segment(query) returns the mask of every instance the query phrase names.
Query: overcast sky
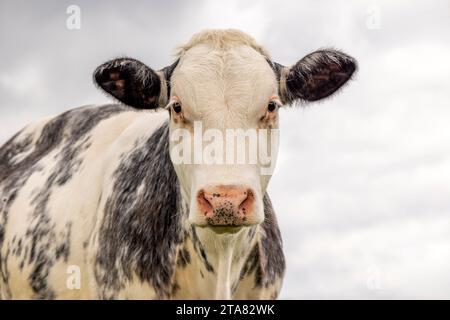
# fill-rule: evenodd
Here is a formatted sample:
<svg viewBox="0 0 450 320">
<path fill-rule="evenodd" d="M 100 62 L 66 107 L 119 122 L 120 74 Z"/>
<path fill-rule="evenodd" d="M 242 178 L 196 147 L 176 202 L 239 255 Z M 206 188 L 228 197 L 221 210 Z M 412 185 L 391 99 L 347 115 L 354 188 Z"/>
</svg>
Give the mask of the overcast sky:
<svg viewBox="0 0 450 320">
<path fill-rule="evenodd" d="M 292 108 L 281 111 L 281 142 L 278 166 L 269 188 L 282 230 L 287 260 L 287 272 L 280 298 L 450 298 L 450 5 L 449 0 L 435 1 L 282 1 L 221 1 L 9 1 L 1 0 L 0 5 L 0 144 L 30 121 L 85 104 L 109 102 L 108 98 L 93 87 L 91 75 L 96 66 L 110 58 L 125 55 L 137 58 L 158 69 L 172 62 L 175 46 L 188 40 L 192 34 L 206 28 L 240 28 L 253 36 L 270 51 L 275 60 L 286 65 L 292 64 L 308 53 L 321 47 L 338 48 L 357 58 L 360 68 L 355 80 L 334 98 L 302 108 Z M 81 8 L 81 30 L 68 30 L 66 8 L 73 4 Z"/>
</svg>

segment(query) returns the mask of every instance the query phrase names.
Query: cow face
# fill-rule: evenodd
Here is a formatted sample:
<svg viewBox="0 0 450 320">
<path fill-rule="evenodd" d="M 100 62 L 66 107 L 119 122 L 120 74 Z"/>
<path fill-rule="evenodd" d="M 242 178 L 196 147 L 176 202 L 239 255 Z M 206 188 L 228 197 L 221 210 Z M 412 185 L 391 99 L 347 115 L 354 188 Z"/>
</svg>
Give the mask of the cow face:
<svg viewBox="0 0 450 320">
<path fill-rule="evenodd" d="M 154 71 L 137 60 L 125 58 L 112 60 L 98 67 L 94 74 L 95 80 L 100 87 L 125 104 L 142 109 L 166 108 L 170 115 L 170 146 L 171 158 L 181 185 L 182 193 L 190 204 L 189 222 L 200 227 L 210 227 L 217 232 L 234 232 L 245 226 L 261 223 L 264 219 L 263 196 L 267 187 L 276 159 L 278 135 L 278 110 L 285 104 L 317 100 L 327 97 L 339 89 L 352 75 L 356 68 L 356 61 L 345 54 L 334 50 L 320 50 L 308 55 L 289 68 L 271 61 L 266 52 L 248 36 L 238 31 L 209 31 L 196 35 L 187 45 L 183 46 L 177 60 L 174 64 L 159 71 Z"/>
</svg>

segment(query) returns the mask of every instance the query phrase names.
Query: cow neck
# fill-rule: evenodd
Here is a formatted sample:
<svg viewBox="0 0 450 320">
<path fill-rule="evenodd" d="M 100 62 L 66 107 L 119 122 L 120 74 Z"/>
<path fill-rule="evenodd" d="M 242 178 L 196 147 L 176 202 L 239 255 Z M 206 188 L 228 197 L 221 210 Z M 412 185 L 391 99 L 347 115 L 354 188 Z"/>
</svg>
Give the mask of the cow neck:
<svg viewBox="0 0 450 320">
<path fill-rule="evenodd" d="M 232 299 L 233 294 L 233 290 L 239 282 L 241 273 L 246 261 L 257 242 L 257 232 L 255 232 L 257 226 L 252 227 L 247 227 L 234 234 L 218 234 L 207 228 L 192 228 L 193 233 L 192 237 L 197 254 L 193 257 L 198 260 L 198 265 L 210 264 L 210 271 L 204 281 L 208 281 L 212 292 L 208 298 L 221 299 Z M 196 240 L 200 243 L 195 244 Z"/>
</svg>

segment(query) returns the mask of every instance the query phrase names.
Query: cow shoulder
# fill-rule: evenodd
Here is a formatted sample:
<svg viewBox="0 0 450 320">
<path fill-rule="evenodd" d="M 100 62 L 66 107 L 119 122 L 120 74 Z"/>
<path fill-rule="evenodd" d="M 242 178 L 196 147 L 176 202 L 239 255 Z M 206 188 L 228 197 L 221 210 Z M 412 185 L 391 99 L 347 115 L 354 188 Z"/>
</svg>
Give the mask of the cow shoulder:
<svg viewBox="0 0 450 320">
<path fill-rule="evenodd" d="M 2 295 L 13 297 L 22 292 L 29 292 L 30 298 L 55 298 L 59 296 L 58 286 L 65 287 L 65 282 L 56 284 L 52 279 L 65 275 L 66 268 L 55 268 L 70 262 L 77 243 L 70 240 L 75 235 L 83 234 L 79 228 L 77 216 L 83 203 L 75 200 L 80 198 L 74 183 L 80 176 L 83 169 L 91 167 L 85 156 L 91 150 L 96 137 L 96 129 L 115 116 L 131 112 L 129 108 L 118 105 L 107 105 L 98 107 L 86 107 L 70 110 L 58 116 L 43 120 L 30 125 L 17 134 L 0 148 L 0 196 L 0 263 L 2 275 Z"/>
<path fill-rule="evenodd" d="M 169 129 L 166 112 L 162 115 L 155 113 L 152 117 L 144 118 L 129 127 L 111 148 L 110 152 L 114 154 L 110 159 L 116 159 L 110 165 L 107 173 L 100 211 L 103 216 L 96 232 L 95 241 L 98 245 L 94 259 L 96 280 L 99 287 L 99 293 L 101 298 L 112 298 L 133 297 L 134 293 L 129 290 L 138 283 L 145 287 L 150 287 L 147 298 L 164 298 L 169 296 L 172 290 L 172 280 L 176 264 L 175 260 L 178 247 L 183 241 L 182 219 L 186 207 L 182 204 L 179 184 L 169 154 Z"/>
</svg>

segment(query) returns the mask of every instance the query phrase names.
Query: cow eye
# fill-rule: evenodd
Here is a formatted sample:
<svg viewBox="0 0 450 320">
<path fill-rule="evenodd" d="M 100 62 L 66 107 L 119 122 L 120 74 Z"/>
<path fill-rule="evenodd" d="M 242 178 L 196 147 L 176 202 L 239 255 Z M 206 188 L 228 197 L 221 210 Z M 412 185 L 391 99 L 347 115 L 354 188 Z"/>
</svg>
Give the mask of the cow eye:
<svg viewBox="0 0 450 320">
<path fill-rule="evenodd" d="M 174 104 L 173 102 L 172 108 L 175 113 L 179 114 L 181 112 L 182 108 L 181 109 L 181 104 L 177 102 L 175 102 Z"/>
<path fill-rule="evenodd" d="M 273 112 L 277 109 L 278 105 L 276 102 L 272 101 L 270 102 L 269 102 L 268 106 L 268 110 L 269 112 Z"/>
</svg>

